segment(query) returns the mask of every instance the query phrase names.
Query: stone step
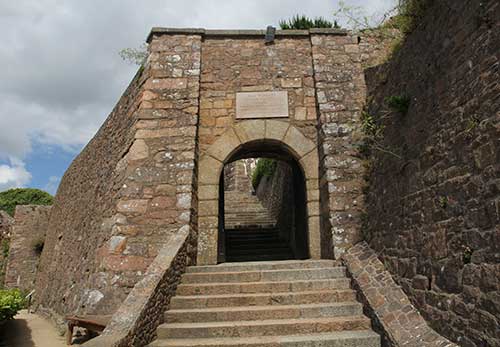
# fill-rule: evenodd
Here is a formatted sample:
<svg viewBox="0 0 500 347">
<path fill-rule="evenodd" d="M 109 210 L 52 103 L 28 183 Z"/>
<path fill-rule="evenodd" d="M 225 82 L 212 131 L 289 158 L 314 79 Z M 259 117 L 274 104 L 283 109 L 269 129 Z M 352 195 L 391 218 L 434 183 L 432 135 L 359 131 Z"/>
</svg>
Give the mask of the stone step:
<svg viewBox="0 0 500 347">
<path fill-rule="evenodd" d="M 251 262 L 243 264 L 239 263 L 225 263 L 217 265 L 197 266 L 191 266 L 186 269 L 186 273 L 204 273 L 209 272 L 213 273 L 220 272 L 257 271 L 255 270 L 271 270 L 294 269 L 302 269 L 321 268 L 334 267 L 338 263 L 334 260 L 293 260 L 289 261 L 265 262 Z"/>
<path fill-rule="evenodd" d="M 277 254 L 292 254 L 291 250 L 288 245 L 284 244 L 274 245 L 270 244 L 265 247 L 253 247 L 252 244 L 249 244 L 245 247 L 231 247 L 233 246 L 228 247 L 227 254 L 230 255 L 259 255 L 259 254 L 263 255 L 270 254 L 268 255 Z"/>
<path fill-rule="evenodd" d="M 213 273 L 185 273 L 182 277 L 181 283 L 201 283 L 224 282 L 247 282 L 270 281 L 308 280 L 319 279 L 327 279 L 343 277 L 346 276 L 345 267 L 332 267 L 330 268 L 296 269 L 263 270 L 259 271 L 231 272 L 221 273 L 217 272 Z"/>
<path fill-rule="evenodd" d="M 182 296 L 205 295 L 241 294 L 262 293 L 298 292 L 327 290 L 350 289 L 350 279 L 346 278 L 338 278 L 334 279 L 297 281 L 263 282 L 233 283 L 221 283 L 199 284 L 180 284 L 177 288 L 176 294 Z"/>
<path fill-rule="evenodd" d="M 280 253 L 278 254 L 264 254 L 242 255 L 227 255 L 225 260 L 232 262 L 241 262 L 264 261 L 279 261 L 295 259 L 292 253 Z"/>
<path fill-rule="evenodd" d="M 229 240 L 229 244 L 230 243 L 232 247 L 250 247 L 260 247 L 268 245 L 280 245 L 287 244 L 287 242 L 278 238 L 272 239 L 267 238 L 269 239 L 250 239 L 252 240 L 244 239 L 233 239 Z"/>
<path fill-rule="evenodd" d="M 276 226 L 276 222 L 262 222 L 257 221 L 253 222 L 235 222 L 225 223 L 225 226 L 232 229 L 239 229 L 258 228 L 260 227 L 265 228 L 269 228 L 274 227 Z"/>
<path fill-rule="evenodd" d="M 369 330 L 360 330 L 356 331 L 344 331 L 325 333 L 301 335 L 273 336 L 246 337 L 244 338 L 220 338 L 198 339 L 179 339 L 157 340 L 150 345 L 152 347 L 380 347 L 380 336 Z"/>
<path fill-rule="evenodd" d="M 157 330 L 158 338 L 211 338 L 223 336 L 226 337 L 243 337 L 266 336 L 323 333 L 336 331 L 353 330 L 365 330 L 370 328 L 370 320 L 364 316 L 356 316 L 335 317 L 321 318 L 289 319 L 245 321 L 215 322 L 189 323 L 169 323 L 160 325 Z"/>
<path fill-rule="evenodd" d="M 276 225 L 271 225 L 267 226 L 255 227 L 250 226 L 244 227 L 246 228 L 236 226 L 230 228 L 226 225 L 225 231 L 227 235 L 235 238 L 240 237 L 244 237 L 253 236 L 255 237 L 260 236 L 267 237 L 270 235 L 279 235 L 281 231 L 276 228 Z M 266 231 L 255 231 L 252 229 L 262 229 Z"/>
<path fill-rule="evenodd" d="M 171 300 L 170 309 L 189 309 L 200 308 L 223 307 L 246 306 L 283 305 L 326 303 L 351 301 L 355 301 L 355 292 L 350 289 L 331 289 L 329 290 L 319 290 L 296 292 L 286 292 L 235 294 L 209 295 L 198 295 L 186 296 L 176 295 Z"/>
<path fill-rule="evenodd" d="M 165 321 L 169 323 L 183 323 L 206 322 L 229 321 L 241 321 L 283 319 L 316 318 L 320 318 L 346 316 L 355 316 L 362 315 L 362 305 L 356 302 L 342 302 L 338 303 L 322 303 L 316 304 L 261 306 L 246 306 L 217 308 L 197 309 L 186 309 L 170 310 L 165 313 Z"/>
<path fill-rule="evenodd" d="M 271 233 L 267 235 L 256 235 L 252 234 L 246 235 L 228 235 L 227 234 L 226 239 L 233 242 L 258 241 L 271 241 L 276 240 L 280 241 L 281 239 L 279 235 L 279 233 L 275 233 L 271 234 Z"/>
</svg>

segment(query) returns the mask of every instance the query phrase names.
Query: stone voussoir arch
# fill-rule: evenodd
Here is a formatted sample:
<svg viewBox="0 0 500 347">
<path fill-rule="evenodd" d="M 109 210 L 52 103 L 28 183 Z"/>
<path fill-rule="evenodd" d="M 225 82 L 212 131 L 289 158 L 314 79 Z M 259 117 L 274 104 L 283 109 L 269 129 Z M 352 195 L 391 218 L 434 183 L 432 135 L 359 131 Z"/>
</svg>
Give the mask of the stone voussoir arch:
<svg viewBox="0 0 500 347">
<path fill-rule="evenodd" d="M 295 158 L 301 167 L 306 181 L 309 253 L 312 259 L 320 259 L 319 174 L 319 161 L 317 144 L 305 136 L 299 129 L 288 122 L 275 120 L 246 120 L 239 122 L 231 127 L 218 139 L 204 151 L 200 155 L 198 175 L 198 252 L 197 261 L 198 265 L 209 265 L 217 263 L 217 255 L 219 215 L 219 181 L 224 166 L 235 152 L 247 143 L 255 141 L 271 141 L 281 143 Z"/>
</svg>

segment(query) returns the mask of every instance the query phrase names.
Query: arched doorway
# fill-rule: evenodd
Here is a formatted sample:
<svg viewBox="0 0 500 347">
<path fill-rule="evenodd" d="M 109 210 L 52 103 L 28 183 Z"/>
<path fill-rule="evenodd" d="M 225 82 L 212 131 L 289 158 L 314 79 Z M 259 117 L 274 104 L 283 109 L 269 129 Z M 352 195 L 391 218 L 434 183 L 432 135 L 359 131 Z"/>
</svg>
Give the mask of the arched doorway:
<svg viewBox="0 0 500 347">
<path fill-rule="evenodd" d="M 220 260 L 219 252 L 221 243 L 219 236 L 225 222 L 219 217 L 224 198 L 220 195 L 224 191 L 218 188 L 223 185 L 222 174 L 225 164 L 238 159 L 263 156 L 267 157 L 271 156 L 287 160 L 296 164 L 303 176 L 301 180 L 305 183 L 305 197 L 302 201 L 306 200 L 306 214 L 302 220 L 307 226 L 306 240 L 308 257 L 312 259 L 321 259 L 319 172 L 319 162 L 317 144 L 304 135 L 298 128 L 286 121 L 270 120 L 245 120 L 231 126 L 209 146 L 202 149 L 198 163 L 198 216 L 197 265 L 208 265 L 217 264 Z"/>
<path fill-rule="evenodd" d="M 304 259 L 309 259 L 306 181 L 302 166 L 282 142 L 267 139 L 248 142 L 241 146 L 228 158 L 222 171 L 219 188 L 218 262 L 226 262 Z"/>
</svg>

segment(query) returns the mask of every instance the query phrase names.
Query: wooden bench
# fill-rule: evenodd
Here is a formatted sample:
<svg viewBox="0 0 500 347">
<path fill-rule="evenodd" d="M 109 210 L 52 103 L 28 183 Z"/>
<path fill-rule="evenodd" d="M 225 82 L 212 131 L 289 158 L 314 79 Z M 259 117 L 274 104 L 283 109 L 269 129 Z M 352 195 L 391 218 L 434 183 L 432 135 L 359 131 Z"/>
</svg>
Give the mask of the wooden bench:
<svg viewBox="0 0 500 347">
<path fill-rule="evenodd" d="M 81 327 L 93 332 L 97 333 L 101 333 L 109 322 L 111 318 L 111 315 L 86 315 L 82 316 L 66 316 L 65 318 L 67 322 L 67 335 L 66 340 L 68 346 L 72 344 L 73 331 L 75 327 Z"/>
</svg>

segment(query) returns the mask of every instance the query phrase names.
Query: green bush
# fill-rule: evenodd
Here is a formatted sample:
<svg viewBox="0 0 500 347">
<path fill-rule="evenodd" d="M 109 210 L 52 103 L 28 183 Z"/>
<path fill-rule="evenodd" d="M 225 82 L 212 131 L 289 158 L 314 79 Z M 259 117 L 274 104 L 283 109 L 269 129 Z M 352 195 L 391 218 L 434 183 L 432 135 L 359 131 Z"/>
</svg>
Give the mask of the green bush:
<svg viewBox="0 0 500 347">
<path fill-rule="evenodd" d="M 0 193 L 0 210 L 5 210 L 9 215 L 14 215 L 15 207 L 18 205 L 27 205 L 31 204 L 36 205 L 52 205 L 54 200 L 52 196 L 48 193 L 38 189 L 28 188 L 18 188 L 14 189 L 11 189 Z"/>
<path fill-rule="evenodd" d="M 408 111 L 411 102 L 411 98 L 409 96 L 405 95 L 399 95 L 395 96 L 390 96 L 385 98 L 385 102 L 389 107 L 403 115 L 406 115 Z"/>
<path fill-rule="evenodd" d="M 259 158 L 255 169 L 252 175 L 252 184 L 255 190 L 258 186 L 261 180 L 264 176 L 268 177 L 273 175 L 276 168 L 277 163 L 275 160 L 267 158 Z"/>
<path fill-rule="evenodd" d="M 20 290 L 16 289 L 10 290 L 0 290 L 0 322 L 2 322 L 13 318 L 18 312 L 20 310 L 25 307 L 25 300 Z"/>
<path fill-rule="evenodd" d="M 426 11 L 431 5 L 433 0 L 401 0 L 398 6 L 398 15 L 394 16 L 391 20 L 391 26 L 400 30 L 404 34 L 408 34 L 414 30 L 422 20 L 424 16 Z"/>
<path fill-rule="evenodd" d="M 288 20 L 281 20 L 279 23 L 280 28 L 283 30 L 306 30 L 312 28 L 341 28 L 336 21 L 332 22 L 325 19 L 321 17 L 317 17 L 313 19 L 309 18 L 304 15 L 296 15 Z"/>
</svg>

